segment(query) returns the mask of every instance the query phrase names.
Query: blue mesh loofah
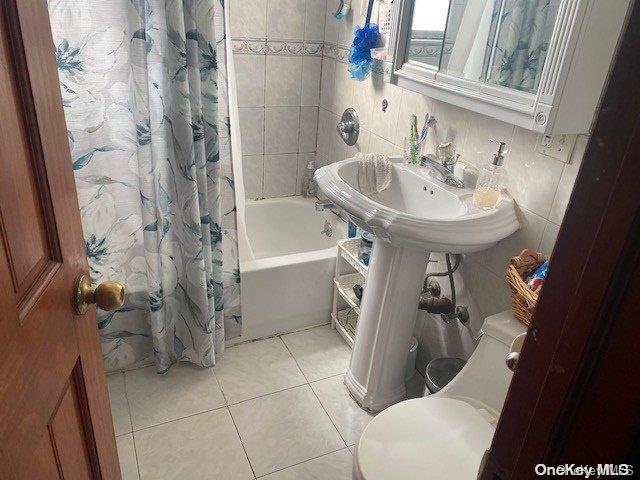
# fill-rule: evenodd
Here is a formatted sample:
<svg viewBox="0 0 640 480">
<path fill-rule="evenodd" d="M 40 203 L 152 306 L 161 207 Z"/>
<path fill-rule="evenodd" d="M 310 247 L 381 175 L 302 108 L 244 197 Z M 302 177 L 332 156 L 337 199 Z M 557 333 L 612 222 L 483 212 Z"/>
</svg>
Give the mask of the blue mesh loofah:
<svg viewBox="0 0 640 480">
<path fill-rule="evenodd" d="M 377 24 L 366 24 L 362 27 L 356 28 L 352 45 L 349 55 L 349 59 L 350 65 L 349 69 L 352 78 L 362 81 L 369 76 L 373 61 L 370 50 L 378 46 L 380 36 Z"/>
<path fill-rule="evenodd" d="M 380 41 L 380 35 L 378 25 L 370 23 L 371 14 L 374 0 L 369 0 L 365 24 L 361 27 L 357 27 L 354 33 L 354 37 L 349 55 L 349 59 L 350 65 L 349 70 L 352 78 L 362 81 L 368 77 L 370 73 L 373 61 L 370 50 L 378 46 Z"/>
</svg>

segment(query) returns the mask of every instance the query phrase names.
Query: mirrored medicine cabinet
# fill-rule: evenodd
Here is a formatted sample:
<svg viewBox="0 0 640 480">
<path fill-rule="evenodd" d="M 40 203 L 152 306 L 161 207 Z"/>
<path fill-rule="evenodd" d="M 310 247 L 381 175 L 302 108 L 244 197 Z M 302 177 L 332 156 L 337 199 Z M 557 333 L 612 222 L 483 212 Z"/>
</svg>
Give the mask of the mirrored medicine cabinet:
<svg viewBox="0 0 640 480">
<path fill-rule="evenodd" d="M 423 93 L 434 98 L 545 134 L 588 133 L 627 13 L 629 0 L 394 0 L 394 15 L 389 47 L 392 55 L 390 81 L 406 88 Z"/>
</svg>

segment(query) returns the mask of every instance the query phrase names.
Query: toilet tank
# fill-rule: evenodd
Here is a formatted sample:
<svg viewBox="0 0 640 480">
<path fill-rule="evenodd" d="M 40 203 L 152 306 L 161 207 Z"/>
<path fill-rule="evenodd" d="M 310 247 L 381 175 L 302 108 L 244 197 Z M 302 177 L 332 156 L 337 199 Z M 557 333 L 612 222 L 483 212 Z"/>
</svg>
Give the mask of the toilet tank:
<svg viewBox="0 0 640 480">
<path fill-rule="evenodd" d="M 512 341 L 519 335 L 526 332 L 526 327 L 515 318 L 510 310 L 486 318 L 483 327 L 484 334 L 481 338 L 475 350 L 460 373 L 446 386 L 434 396 L 458 398 L 466 401 L 474 406 L 488 410 L 493 416 L 498 417 L 502 409 L 513 373 L 506 367 L 505 358 L 509 352 Z"/>
</svg>

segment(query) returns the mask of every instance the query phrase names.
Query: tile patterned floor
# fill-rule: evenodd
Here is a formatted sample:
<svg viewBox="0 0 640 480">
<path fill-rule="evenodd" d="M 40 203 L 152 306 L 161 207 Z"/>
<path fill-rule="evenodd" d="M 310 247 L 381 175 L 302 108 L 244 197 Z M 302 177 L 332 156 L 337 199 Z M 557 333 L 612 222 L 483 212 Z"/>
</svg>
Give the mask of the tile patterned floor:
<svg viewBox="0 0 640 480">
<path fill-rule="evenodd" d="M 246 480 L 258 478 L 272 480 L 347 480 L 351 478 L 352 450 L 365 426 L 373 417 L 359 408 L 351 398 L 342 383 L 342 377 L 347 368 L 351 352 L 339 335 L 327 325 L 300 332 L 230 347 L 213 369 L 201 369 L 184 364 L 176 365 L 164 375 L 157 375 L 152 367 L 109 375 L 108 382 L 123 480 Z"/>
</svg>

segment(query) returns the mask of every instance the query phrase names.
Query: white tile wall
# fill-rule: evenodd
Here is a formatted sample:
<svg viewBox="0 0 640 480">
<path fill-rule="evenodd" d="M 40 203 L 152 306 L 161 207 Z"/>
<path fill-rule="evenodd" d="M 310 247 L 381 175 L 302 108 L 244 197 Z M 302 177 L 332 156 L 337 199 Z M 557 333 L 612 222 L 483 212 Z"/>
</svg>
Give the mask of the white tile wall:
<svg viewBox="0 0 640 480">
<path fill-rule="evenodd" d="M 259 199 L 263 198 L 264 157 L 265 155 L 244 155 L 242 164 L 243 178 L 246 198 L 251 199 Z"/>
<path fill-rule="evenodd" d="M 320 91 L 321 71 L 322 59 L 319 57 L 303 57 L 302 83 L 301 88 L 301 106 L 318 106 L 320 98 Z"/>
<path fill-rule="evenodd" d="M 230 25 L 232 38 L 266 38 L 267 8 L 267 0 L 242 0 L 240 1 L 230 1 Z"/>
<path fill-rule="evenodd" d="M 393 143 L 397 136 L 397 132 L 400 120 L 399 116 L 402 94 L 402 89 L 394 85 L 385 85 L 385 88 L 380 88 L 374 91 L 370 128 L 371 132 L 389 142 Z M 383 104 L 384 100 L 387 100 L 386 109 Z"/>
<path fill-rule="evenodd" d="M 307 153 L 316 152 L 316 145 L 318 122 L 318 107 L 301 107 L 300 114 L 299 148 L 298 149 L 299 152 Z"/>
<path fill-rule="evenodd" d="M 262 107 L 265 103 L 265 55 L 235 55 L 235 61 L 236 75 L 238 92 L 243 92 L 238 97 L 238 107 Z"/>
<path fill-rule="evenodd" d="M 267 38 L 273 39 L 300 40 L 304 39 L 305 23 L 305 0 L 268 0 L 267 17 Z"/>
<path fill-rule="evenodd" d="M 250 44 L 254 47 L 234 53 L 238 91 L 243 152 L 245 188 L 247 198 L 255 199 L 301 193 L 301 180 L 297 163 L 315 158 L 323 58 L 313 54 L 318 42 L 324 42 L 326 0 L 244 0 L 231 2 L 231 37 L 239 44 Z M 260 41 L 266 42 L 266 49 L 260 54 Z"/>
<path fill-rule="evenodd" d="M 505 142 L 513 150 L 515 146 L 514 141 L 514 133 L 515 129 L 514 125 L 495 120 L 491 118 L 472 112 L 464 112 L 464 128 L 463 132 L 464 137 L 459 140 L 460 148 L 460 152 L 469 162 L 479 166 L 484 164 L 490 160 L 498 147 L 492 140 Z M 533 151 L 524 153 L 532 153 Z"/>
<path fill-rule="evenodd" d="M 375 96 L 375 85 L 371 82 L 368 81 L 354 87 L 353 93 L 352 106 L 358 113 L 361 127 L 370 132 L 373 115 L 374 102 L 373 100 Z M 380 106 L 377 105 L 379 111 Z"/>
<path fill-rule="evenodd" d="M 306 0 L 305 24 L 304 33 L 304 39 L 307 40 L 324 41 L 325 25 L 325 20 L 326 0 Z"/>
<path fill-rule="evenodd" d="M 562 173 L 549 217 L 550 221 L 558 225 L 560 224 L 564 215 L 578 172 L 587 144 L 587 136 L 580 136 L 577 140 L 569 163 L 564 165 Z"/>
<path fill-rule="evenodd" d="M 333 113 L 322 107 L 319 112 L 318 136 L 316 153 L 319 161 L 321 160 L 326 161 L 331 160 L 330 143 L 330 138 L 332 138 Z"/>
<path fill-rule="evenodd" d="M 465 257 L 460 267 L 460 276 L 463 280 L 464 284 L 469 295 L 477 306 L 476 318 L 471 319 L 472 324 L 477 328 L 482 324 L 483 318 L 502 311 L 509 309 L 511 304 L 509 289 L 504 279 L 504 275 L 497 275 L 487 269 L 482 265 Z M 434 356 L 439 356 L 437 352 L 432 352 Z M 433 320 L 440 321 L 436 316 Z M 471 352 L 467 351 L 466 356 Z M 457 282 L 457 286 L 461 282 Z"/>
<path fill-rule="evenodd" d="M 265 106 L 301 106 L 301 101 L 303 56 L 286 56 L 268 55 L 266 61 Z"/>
<path fill-rule="evenodd" d="M 286 153 L 298 153 L 298 146 L 300 119 L 300 107 L 267 107 L 265 110 L 265 153 L 269 154 Z"/>
<path fill-rule="evenodd" d="M 520 253 L 523 249 L 528 248 L 538 249 L 541 242 L 545 226 L 547 222 L 544 218 L 534 213 L 519 207 L 517 213 L 520 224 L 520 229 L 512 235 L 501 241 L 492 248 L 474 254 L 473 257 L 489 270 L 495 274 L 503 277 L 511 257 Z"/>
<path fill-rule="evenodd" d="M 327 58 L 322 58 L 320 96 L 320 106 L 328 110 L 332 110 L 334 90 L 334 74 L 336 66 L 336 62 L 334 60 Z"/>
<path fill-rule="evenodd" d="M 269 198 L 276 197 L 291 196 L 296 193 L 296 182 L 298 162 L 297 159 L 298 153 L 287 153 L 289 154 L 265 155 L 264 162 L 265 166 L 264 171 L 264 197 Z"/>
<path fill-rule="evenodd" d="M 559 231 L 560 227 L 550 222 L 547 222 L 545 228 L 542 239 L 540 249 L 545 252 L 552 253 Z"/>
<path fill-rule="evenodd" d="M 508 176 L 509 183 L 508 187 L 514 198 L 519 205 L 545 218 L 549 217 L 555 193 L 559 183 L 564 164 L 553 158 L 542 155 L 535 152 L 538 136 L 532 132 L 516 128 L 511 150 L 505 165 Z M 531 172 L 535 172 L 535 188 L 530 188 L 532 183 Z"/>
<path fill-rule="evenodd" d="M 239 108 L 239 115 L 243 154 L 250 155 L 260 154 L 264 152 L 264 135 L 265 113 L 264 108 Z"/>
<path fill-rule="evenodd" d="M 349 76 L 347 65 L 337 61 L 333 70 L 333 81 L 331 86 L 332 90 L 330 108 L 333 112 L 341 114 L 348 107 L 352 106 L 354 85 L 355 82 Z"/>
<path fill-rule="evenodd" d="M 315 162 L 316 153 L 299 153 L 298 156 L 297 172 L 296 177 L 296 194 L 301 193 L 302 191 L 302 183 L 308 162 L 314 160 Z"/>
<path fill-rule="evenodd" d="M 329 0 L 326 2 L 325 17 L 325 30 L 324 41 L 328 43 L 337 43 L 339 22 L 336 22 L 332 15 L 336 8 L 338 4 L 338 0 Z"/>
</svg>

